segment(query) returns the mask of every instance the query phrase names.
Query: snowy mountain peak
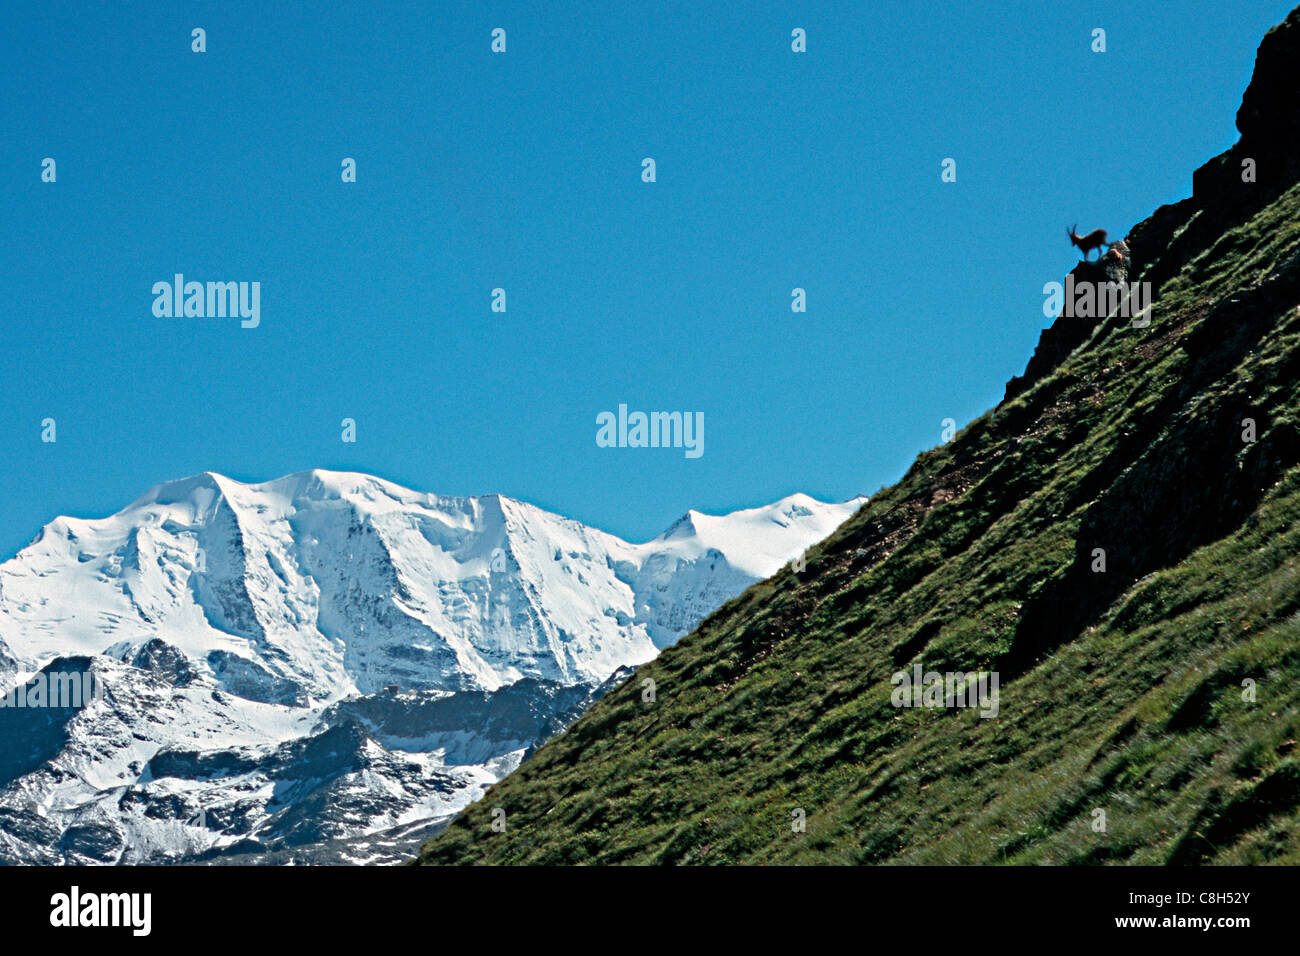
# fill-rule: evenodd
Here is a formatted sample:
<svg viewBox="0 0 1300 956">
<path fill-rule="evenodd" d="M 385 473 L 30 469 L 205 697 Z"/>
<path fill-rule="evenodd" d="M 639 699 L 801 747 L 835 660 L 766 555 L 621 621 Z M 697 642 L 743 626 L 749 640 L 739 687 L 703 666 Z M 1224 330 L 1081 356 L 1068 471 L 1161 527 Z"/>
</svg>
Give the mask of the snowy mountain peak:
<svg viewBox="0 0 1300 956">
<path fill-rule="evenodd" d="M 794 494 L 767 505 L 716 516 L 690 510 L 659 537 L 644 547 L 663 547 L 679 554 L 699 555 L 711 550 L 725 555 L 731 566 L 757 580 L 767 577 L 810 545 L 820 541 L 856 511 L 866 499 L 864 495 L 839 504 L 822 503 L 804 494 Z"/>
<path fill-rule="evenodd" d="M 691 511 L 659 537 L 639 545 L 506 496 L 452 497 L 420 493 L 366 474 L 311 470 L 260 483 L 243 483 L 210 471 L 155 486 L 118 513 L 99 519 L 58 517 L 0 570 L 0 691 L 73 661 L 87 662 L 109 693 L 75 712 L 0 708 L 11 744 L 0 751 L 0 861 L 120 861 L 192 858 L 253 842 L 274 854 L 310 842 L 320 859 L 369 858 L 368 834 L 397 829 L 408 838 L 454 813 L 627 672 L 685 634 L 714 609 L 833 530 L 861 503 L 825 504 L 801 495 L 724 516 Z M 274 795 L 300 792 L 311 813 Z M 406 844 L 384 837 L 389 859 Z"/>
<path fill-rule="evenodd" d="M 315 469 L 260 483 L 242 483 L 211 471 L 155 486 L 124 509 L 104 519 L 56 518 L 31 545 L 0 567 L 0 640 L 34 668 L 58 653 L 99 654 L 115 643 L 138 647 L 158 636 L 243 691 L 264 682 L 271 697 L 328 701 L 394 684 L 433 690 L 493 689 L 528 676 L 571 684 L 599 682 L 618 668 L 639 664 L 682 635 L 723 600 L 773 571 L 847 518 L 860 502 L 826 504 L 798 494 L 766 506 L 718 516 L 691 511 L 657 539 L 638 545 L 506 496 L 450 497 L 417 492 L 371 475 Z"/>
</svg>

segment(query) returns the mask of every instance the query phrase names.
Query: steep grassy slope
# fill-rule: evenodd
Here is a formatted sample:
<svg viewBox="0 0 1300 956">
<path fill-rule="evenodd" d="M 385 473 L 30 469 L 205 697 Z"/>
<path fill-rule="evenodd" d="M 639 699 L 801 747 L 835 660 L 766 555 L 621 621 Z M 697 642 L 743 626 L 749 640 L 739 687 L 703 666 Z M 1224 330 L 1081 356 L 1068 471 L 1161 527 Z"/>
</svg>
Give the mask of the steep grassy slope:
<svg viewBox="0 0 1300 956">
<path fill-rule="evenodd" d="M 1139 328 L 1117 316 L 1081 329 L 1060 318 L 1024 379 L 1012 381 L 1006 400 L 942 447 L 922 455 L 899 484 L 880 493 L 812 555 L 802 574 L 788 568 L 726 605 L 542 749 L 422 851 L 423 863 L 729 862 L 866 863 L 1300 863 L 1300 332 L 1300 179 L 1290 142 L 1300 125 L 1300 94 L 1291 67 L 1300 52 L 1300 10 L 1266 38 L 1238 120 L 1243 142 L 1196 173 L 1194 197 L 1158 211 L 1128 237 L 1130 275 L 1156 287 L 1150 326 Z M 917 661 L 928 670 L 997 670 L 1001 676 L 1000 713 L 984 720 L 973 709 L 899 709 L 891 706 L 891 675 Z M 1258 182 L 1241 182 L 1241 158 L 1257 160 Z M 1079 347 L 1057 357 L 1048 344 L 1081 340 Z M 790 826 L 795 809 L 806 812 L 806 833 Z M 1106 571 L 1092 570 L 1096 548 L 1106 550 Z M 494 809 L 505 810 L 505 832 L 492 829 Z M 645 679 L 655 683 L 654 702 L 642 700 Z M 1093 830 L 1096 809 L 1105 810 L 1106 830 Z M 1255 422 L 1255 441 L 1242 439 L 1247 417 Z M 1244 700 L 1244 680 L 1254 680 L 1256 700 Z"/>
</svg>

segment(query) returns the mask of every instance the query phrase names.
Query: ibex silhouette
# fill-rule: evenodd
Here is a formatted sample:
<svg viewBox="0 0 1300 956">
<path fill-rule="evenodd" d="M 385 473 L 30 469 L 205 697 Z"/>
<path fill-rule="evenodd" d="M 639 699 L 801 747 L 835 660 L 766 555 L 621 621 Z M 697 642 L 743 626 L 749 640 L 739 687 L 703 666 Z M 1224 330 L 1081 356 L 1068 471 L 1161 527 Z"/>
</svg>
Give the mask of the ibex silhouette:
<svg viewBox="0 0 1300 956">
<path fill-rule="evenodd" d="M 1077 223 L 1066 232 L 1072 243 L 1084 253 L 1085 261 L 1092 249 L 1098 249 L 1100 258 L 1100 247 L 1105 246 L 1109 247 L 1111 244 L 1107 242 L 1107 232 L 1103 229 L 1097 229 L 1084 236 L 1077 235 L 1075 231 L 1077 227 Z"/>
</svg>

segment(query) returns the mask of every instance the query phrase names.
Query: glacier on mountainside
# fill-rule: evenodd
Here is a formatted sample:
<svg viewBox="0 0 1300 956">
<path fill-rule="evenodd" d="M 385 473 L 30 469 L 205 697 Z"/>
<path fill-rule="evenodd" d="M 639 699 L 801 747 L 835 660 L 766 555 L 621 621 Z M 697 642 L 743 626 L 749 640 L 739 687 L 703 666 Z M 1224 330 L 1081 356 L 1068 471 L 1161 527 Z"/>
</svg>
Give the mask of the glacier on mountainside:
<svg viewBox="0 0 1300 956">
<path fill-rule="evenodd" d="M 0 690 L 75 668 L 91 669 L 106 693 L 76 709 L 0 707 L 0 859 L 8 862 L 395 861 L 578 715 L 607 687 L 686 633 L 711 611 L 834 530 L 863 500 L 828 505 L 803 495 L 719 517 L 689 512 L 659 537 L 638 545 L 506 496 L 450 497 L 416 492 L 368 475 L 314 470 L 259 484 L 244 484 L 210 472 L 156 486 L 117 514 L 98 520 L 58 517 L 0 570 Z"/>
</svg>

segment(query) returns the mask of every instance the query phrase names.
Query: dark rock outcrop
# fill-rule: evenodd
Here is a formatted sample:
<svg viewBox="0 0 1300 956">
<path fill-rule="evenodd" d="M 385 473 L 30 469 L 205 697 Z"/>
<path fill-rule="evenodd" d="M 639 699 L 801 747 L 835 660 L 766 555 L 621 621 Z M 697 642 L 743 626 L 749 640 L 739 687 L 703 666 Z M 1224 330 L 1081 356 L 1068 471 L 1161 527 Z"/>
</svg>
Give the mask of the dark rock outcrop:
<svg viewBox="0 0 1300 956">
<path fill-rule="evenodd" d="M 1003 402 L 1021 393 L 1061 364 L 1067 356 L 1083 343 L 1107 316 L 1083 317 L 1063 310 L 1050 327 L 1044 330 L 1023 375 L 1008 380 Z M 1065 289 L 1078 288 L 1088 283 L 1098 290 L 1110 284 L 1126 282 L 1130 273 L 1131 258 L 1127 244 L 1122 240 L 1117 240 L 1106 254 L 1095 261 L 1080 261 L 1069 275 Z"/>
</svg>

